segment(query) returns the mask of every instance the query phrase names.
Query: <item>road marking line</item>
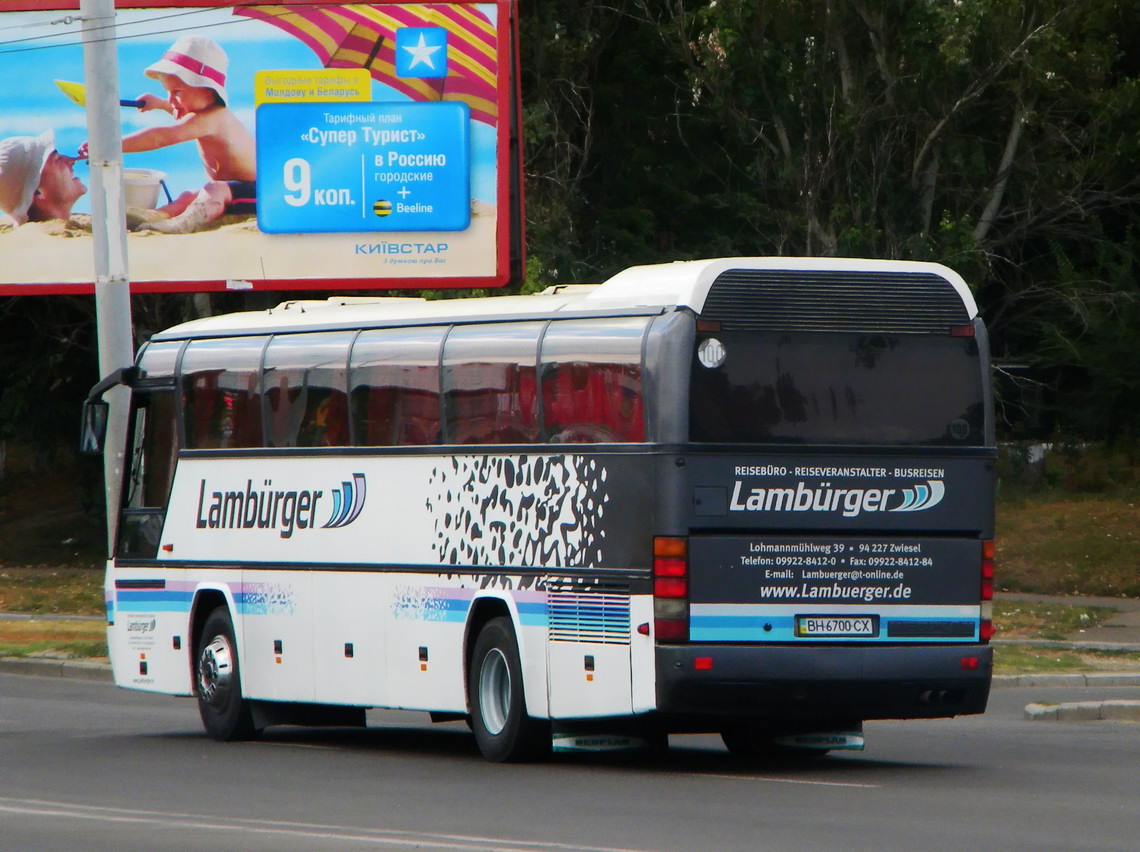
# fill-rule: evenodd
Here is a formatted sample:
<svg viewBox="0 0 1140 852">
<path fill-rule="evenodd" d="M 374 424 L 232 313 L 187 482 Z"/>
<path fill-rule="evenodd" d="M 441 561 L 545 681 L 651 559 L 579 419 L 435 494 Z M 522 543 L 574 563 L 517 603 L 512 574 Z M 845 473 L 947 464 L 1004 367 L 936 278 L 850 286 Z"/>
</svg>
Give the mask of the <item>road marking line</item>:
<svg viewBox="0 0 1140 852">
<path fill-rule="evenodd" d="M 743 781 L 753 781 L 777 783 L 822 786 L 842 787 L 872 789 L 881 789 L 883 785 L 854 782 L 824 781 L 798 779 L 767 776 L 737 775 L 706 773 L 684 773 L 690 776 Z"/>
<path fill-rule="evenodd" d="M 256 746 L 266 746 L 316 750 L 333 750 L 340 751 L 344 749 L 340 746 L 334 746 L 303 743 L 275 742 L 271 741 L 256 741 L 252 744 Z"/>
<path fill-rule="evenodd" d="M 547 852 L 554 850 L 569 852 L 648 852 L 638 849 L 586 846 L 548 842 L 531 842 L 500 838 L 428 833 L 319 824 L 251 819 L 219 819 L 198 814 L 172 813 L 82 805 L 51 801 L 0 797 L 0 812 L 22 815 L 158 826 L 166 828 L 229 831 L 260 835 L 274 835 L 379 845 L 413 845 L 417 848 L 468 850 L 476 852 Z"/>
</svg>

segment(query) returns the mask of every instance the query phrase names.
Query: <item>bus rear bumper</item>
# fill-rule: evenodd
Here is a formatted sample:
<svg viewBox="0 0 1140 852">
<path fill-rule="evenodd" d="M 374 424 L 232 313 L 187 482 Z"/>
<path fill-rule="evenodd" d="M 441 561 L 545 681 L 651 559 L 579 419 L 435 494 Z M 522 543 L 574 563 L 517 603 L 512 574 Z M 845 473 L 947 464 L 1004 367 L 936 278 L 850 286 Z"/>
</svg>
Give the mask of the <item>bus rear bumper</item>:
<svg viewBox="0 0 1140 852">
<path fill-rule="evenodd" d="M 992 674 L 992 648 L 986 644 L 906 646 L 803 646 L 659 645 L 656 650 L 657 708 L 663 714 L 693 717 L 746 717 L 803 721 L 836 719 L 934 718 L 985 712 Z"/>
</svg>

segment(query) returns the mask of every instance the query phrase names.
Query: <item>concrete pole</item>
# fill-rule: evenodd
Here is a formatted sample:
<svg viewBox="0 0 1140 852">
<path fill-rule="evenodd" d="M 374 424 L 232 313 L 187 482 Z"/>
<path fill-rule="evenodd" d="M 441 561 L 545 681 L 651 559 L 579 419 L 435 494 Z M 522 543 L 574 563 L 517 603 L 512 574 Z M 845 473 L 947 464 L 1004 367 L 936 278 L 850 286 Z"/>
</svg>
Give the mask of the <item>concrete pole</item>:
<svg viewBox="0 0 1140 852">
<path fill-rule="evenodd" d="M 105 376 L 134 362 L 124 197 L 122 181 L 122 151 L 114 0 L 80 0 L 83 34 L 92 213 L 96 308 L 100 376 Z M 125 440 L 130 398 L 128 389 L 119 386 L 105 395 L 110 407 L 104 465 L 107 511 L 108 553 L 113 551 L 117 531 L 118 503 L 125 462 Z"/>
</svg>

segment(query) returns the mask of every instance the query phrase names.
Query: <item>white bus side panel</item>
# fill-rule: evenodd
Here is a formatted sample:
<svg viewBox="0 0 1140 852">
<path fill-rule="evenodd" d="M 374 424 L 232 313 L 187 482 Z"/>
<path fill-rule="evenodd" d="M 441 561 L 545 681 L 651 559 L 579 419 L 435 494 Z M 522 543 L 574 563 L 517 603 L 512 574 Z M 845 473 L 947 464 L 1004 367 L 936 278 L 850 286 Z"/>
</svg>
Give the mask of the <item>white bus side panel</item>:
<svg viewBox="0 0 1140 852">
<path fill-rule="evenodd" d="M 631 677 L 631 617 L 629 594 L 572 589 L 551 591 L 548 598 L 549 642 L 547 650 L 551 676 L 549 686 L 551 718 L 592 717 L 629 714 L 632 710 Z"/>
<path fill-rule="evenodd" d="M 243 637 L 239 642 L 241 650 L 240 663 L 246 698 L 307 702 L 314 701 L 315 660 L 313 648 L 315 612 L 312 575 L 304 571 L 244 570 L 239 602 Z"/>
<path fill-rule="evenodd" d="M 107 636 L 115 683 L 123 687 L 181 695 L 191 694 L 190 645 L 188 618 L 192 594 L 186 582 L 184 570 L 112 569 L 106 574 L 105 597 L 109 621 Z"/>
<path fill-rule="evenodd" d="M 386 575 L 362 572 L 324 572 L 314 578 L 313 597 L 316 616 L 314 627 L 315 679 L 315 700 L 324 703 L 339 703 L 357 706 L 384 706 L 391 700 L 386 669 L 387 644 L 384 606 L 387 600 L 389 582 Z"/>
<path fill-rule="evenodd" d="M 657 710 L 655 641 L 651 635 L 643 635 L 638 632 L 638 625 L 653 625 L 653 600 L 651 595 L 639 595 L 631 599 L 631 648 L 632 708 L 634 713 L 643 713 Z"/>
<path fill-rule="evenodd" d="M 605 534 L 615 482 L 607 462 L 583 456 L 553 454 L 514 456 L 460 456 L 186 457 L 179 459 L 157 558 L 175 568 L 181 563 L 240 567 L 240 580 L 232 594 L 247 698 L 398 707 L 460 712 L 466 711 L 464 635 L 472 605 L 480 595 L 501 598 L 511 615 L 519 641 L 528 707 L 535 716 L 550 713 L 547 677 L 570 677 L 570 686 L 557 686 L 564 715 L 601 715 L 631 712 L 629 594 L 620 630 L 593 646 L 589 635 L 572 638 L 548 658 L 547 584 L 581 583 L 597 566 L 629 564 L 629 541 Z M 592 654 L 595 678 L 587 681 L 584 667 Z M 585 696 L 573 695 L 580 681 L 591 685 Z M 190 577 L 222 569 L 187 568 Z M 591 605 L 596 592 L 587 590 L 582 599 Z M 652 651 L 641 663 L 652 672 Z M 650 683 L 637 689 L 649 696 Z"/>
<path fill-rule="evenodd" d="M 428 709 L 453 712 L 465 712 L 463 639 L 466 620 L 474 590 L 463 588 L 460 580 L 419 575 L 393 574 L 389 576 L 390 589 L 384 604 L 383 616 L 388 625 L 387 666 L 391 686 L 389 706 L 408 709 Z"/>
</svg>

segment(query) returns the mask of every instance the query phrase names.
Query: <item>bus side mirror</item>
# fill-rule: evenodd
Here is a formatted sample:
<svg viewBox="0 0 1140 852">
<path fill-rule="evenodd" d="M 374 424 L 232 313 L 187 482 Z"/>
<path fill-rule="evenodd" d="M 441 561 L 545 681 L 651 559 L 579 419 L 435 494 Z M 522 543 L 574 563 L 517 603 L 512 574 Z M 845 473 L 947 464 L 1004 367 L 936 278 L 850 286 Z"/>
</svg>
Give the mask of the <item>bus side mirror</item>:
<svg viewBox="0 0 1140 852">
<path fill-rule="evenodd" d="M 139 367 L 133 366 L 120 368 L 104 378 L 91 389 L 84 404 L 81 424 L 80 453 L 84 455 L 101 455 L 104 449 L 109 416 L 109 404 L 101 399 L 104 393 L 120 384 L 133 388 L 140 374 Z"/>
<path fill-rule="evenodd" d="M 80 447 L 80 453 L 86 455 L 100 455 L 103 451 L 107 428 L 109 412 L 109 403 L 101 400 L 89 400 L 84 403 L 81 426 Z"/>
</svg>

